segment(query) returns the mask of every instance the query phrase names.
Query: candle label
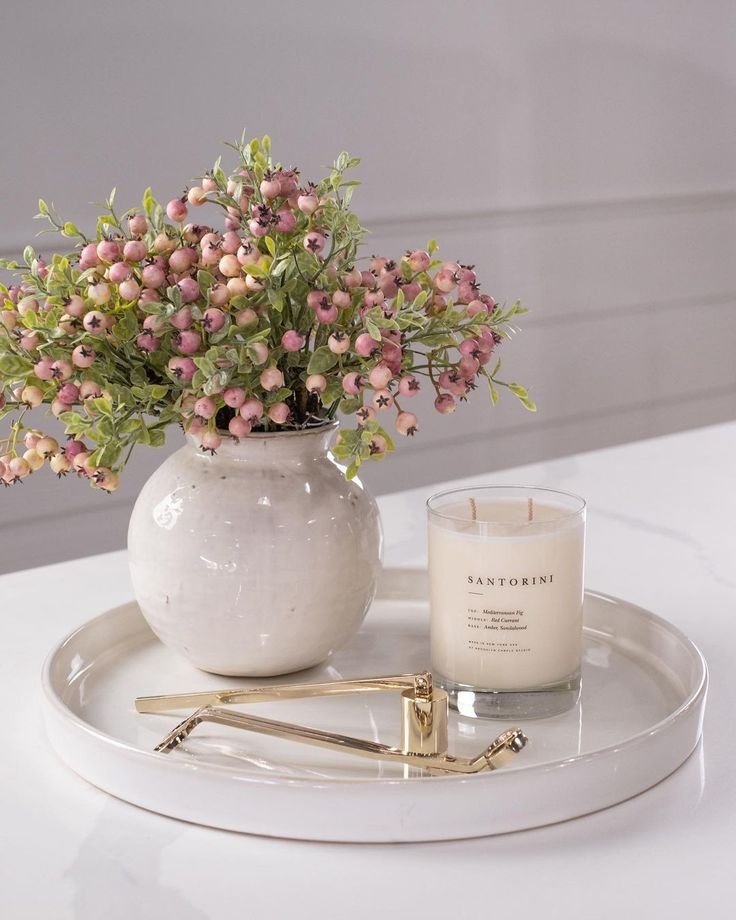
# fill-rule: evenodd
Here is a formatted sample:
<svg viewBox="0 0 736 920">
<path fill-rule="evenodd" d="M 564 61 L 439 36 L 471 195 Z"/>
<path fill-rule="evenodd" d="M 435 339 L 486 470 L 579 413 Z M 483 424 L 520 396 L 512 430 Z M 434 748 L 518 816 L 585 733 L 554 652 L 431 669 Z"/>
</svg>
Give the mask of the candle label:
<svg viewBox="0 0 736 920">
<path fill-rule="evenodd" d="M 560 529 L 518 537 L 487 537 L 430 524 L 429 537 L 432 668 L 456 683 L 492 690 L 520 690 L 552 685 L 576 675 L 580 665 L 582 620 L 584 529 L 580 522 L 572 522 Z"/>
</svg>

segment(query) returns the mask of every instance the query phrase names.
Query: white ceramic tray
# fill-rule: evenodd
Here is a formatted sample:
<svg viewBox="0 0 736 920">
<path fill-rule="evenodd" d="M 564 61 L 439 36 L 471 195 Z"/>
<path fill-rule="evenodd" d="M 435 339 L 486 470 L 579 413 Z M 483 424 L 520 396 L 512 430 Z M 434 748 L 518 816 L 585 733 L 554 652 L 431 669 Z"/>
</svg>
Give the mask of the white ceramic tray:
<svg viewBox="0 0 736 920">
<path fill-rule="evenodd" d="M 157 642 L 133 602 L 101 615 L 74 632 L 49 655 L 43 675 L 47 732 L 59 756 L 82 777 L 109 793 L 149 810 L 204 825 L 264 835 L 335 841 L 416 841 L 484 836 L 553 823 L 613 805 L 651 787 L 675 770 L 695 748 L 701 733 L 707 678 L 706 664 L 696 647 L 665 619 L 619 600 L 588 592 L 585 602 L 585 642 L 582 700 L 575 710 L 549 720 L 521 722 L 531 742 L 509 767 L 469 776 L 403 776 L 403 768 L 213 725 L 201 726 L 176 753 L 156 754 L 152 748 L 180 719 L 174 714 L 138 715 L 132 703 L 136 695 L 248 685 L 247 681 L 217 677 L 197 671 Z M 348 678 L 423 670 L 429 663 L 426 572 L 386 569 L 379 594 L 358 636 L 326 665 L 298 675 L 294 680 Z M 399 701 L 394 693 L 358 697 L 286 701 L 251 706 L 256 714 L 395 744 L 399 741 Z M 451 712 L 450 751 L 475 756 L 507 723 L 463 719 Z"/>
</svg>

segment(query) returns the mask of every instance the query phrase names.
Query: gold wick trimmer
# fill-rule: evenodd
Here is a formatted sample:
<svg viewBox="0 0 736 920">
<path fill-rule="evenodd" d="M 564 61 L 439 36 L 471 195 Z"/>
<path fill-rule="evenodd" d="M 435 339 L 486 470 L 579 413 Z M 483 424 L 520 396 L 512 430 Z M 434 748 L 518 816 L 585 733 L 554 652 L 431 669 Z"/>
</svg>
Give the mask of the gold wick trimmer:
<svg viewBox="0 0 736 920">
<path fill-rule="evenodd" d="M 457 757 L 448 753 L 448 696 L 443 690 L 434 688 L 429 671 L 415 674 L 276 686 L 248 689 L 231 689 L 136 698 L 135 705 L 139 713 L 160 713 L 195 705 L 196 710 L 172 730 L 154 750 L 168 754 L 179 746 L 199 724 L 206 722 L 224 725 L 378 760 L 397 762 L 434 771 L 469 774 L 499 768 L 525 747 L 528 739 L 520 729 L 514 728 L 504 732 L 475 758 Z M 230 704 L 262 702 L 398 690 L 401 694 L 401 748 L 354 737 L 260 717 L 223 708 Z"/>
</svg>

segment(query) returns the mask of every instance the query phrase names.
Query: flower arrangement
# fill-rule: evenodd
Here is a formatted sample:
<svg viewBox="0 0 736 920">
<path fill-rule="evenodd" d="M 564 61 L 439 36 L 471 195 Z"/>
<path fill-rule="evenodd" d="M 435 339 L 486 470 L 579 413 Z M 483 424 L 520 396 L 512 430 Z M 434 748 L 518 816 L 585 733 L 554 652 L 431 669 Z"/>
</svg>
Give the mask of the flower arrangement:
<svg viewBox="0 0 736 920">
<path fill-rule="evenodd" d="M 434 390 L 436 412 L 450 414 L 484 378 L 495 405 L 499 386 L 511 390 L 527 409 L 535 409 L 524 387 L 500 380 L 494 352 L 513 329 L 512 319 L 525 311 L 518 302 L 505 307 L 481 291 L 472 266 L 438 260 L 435 241 L 396 260 L 373 256 L 361 270 L 358 250 L 365 234 L 349 205 L 357 182 L 344 177 L 359 161 L 342 152 L 325 179 L 300 186 L 299 171 L 272 162 L 269 137 L 233 144 L 240 161 L 229 177 L 218 162 L 194 186 L 162 208 L 147 189 L 141 208 L 117 214 L 113 190 L 90 238 L 41 200 L 37 217 L 77 244 L 71 254 L 54 254 L 47 263 L 27 246 L 21 263 L 4 261 L 0 267 L 22 272 L 18 283 L 0 287 L 0 416 L 13 416 L 8 436 L 0 441 L 0 478 L 5 485 L 18 482 L 47 463 L 59 477 L 74 471 L 108 493 L 117 487 L 120 473 L 136 444 L 163 445 L 167 428 L 176 424 L 195 437 L 204 451 L 216 452 L 224 437 L 243 438 L 254 432 L 293 429 L 324 423 L 338 413 L 355 418 L 356 428 L 341 431 L 333 452 L 351 478 L 365 459 L 382 457 L 394 447 L 384 419 L 391 418 L 398 434 L 411 437 L 420 429 L 417 417 L 408 407 L 425 381 Z M 28 410 L 47 403 L 69 438 L 63 443 L 23 423 Z M 210 203 L 224 211 L 224 230 L 189 221 L 189 210 Z"/>
</svg>

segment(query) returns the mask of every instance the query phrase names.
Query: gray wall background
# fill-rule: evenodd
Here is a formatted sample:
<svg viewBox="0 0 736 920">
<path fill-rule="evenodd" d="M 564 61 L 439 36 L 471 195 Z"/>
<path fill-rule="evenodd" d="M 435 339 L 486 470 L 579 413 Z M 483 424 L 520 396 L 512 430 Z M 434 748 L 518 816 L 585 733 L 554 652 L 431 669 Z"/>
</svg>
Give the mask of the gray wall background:
<svg viewBox="0 0 736 920">
<path fill-rule="evenodd" d="M 506 354 L 507 377 L 527 383 L 540 408 L 534 417 L 508 399 L 491 412 L 483 393 L 449 419 L 424 411 L 422 434 L 393 457 L 367 469 L 364 478 L 377 493 L 733 418 L 736 407 L 736 131 L 736 8 L 730 0 L 583 0 L 452 3 L 422 0 L 325 3 L 174 2 L 40 2 L 4 4 L 0 81 L 5 93 L 0 144 L 0 254 L 16 254 L 39 228 L 31 219 L 39 196 L 52 200 L 66 218 L 89 224 L 97 202 L 116 184 L 120 206 L 136 203 L 147 184 L 165 201 L 215 160 L 224 138 L 269 132 L 277 155 L 313 177 L 343 148 L 364 158 L 355 207 L 373 232 L 367 250 L 395 254 L 437 236 L 444 256 L 476 263 L 482 281 L 498 300 L 520 296 L 533 310 Z M 139 450 L 118 493 L 104 497 L 80 482 L 57 483 L 46 469 L 20 487 L 0 491 L 0 572 L 123 546 L 130 504 L 163 453 Z"/>
</svg>

